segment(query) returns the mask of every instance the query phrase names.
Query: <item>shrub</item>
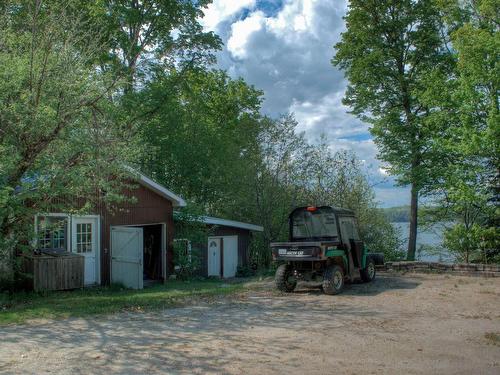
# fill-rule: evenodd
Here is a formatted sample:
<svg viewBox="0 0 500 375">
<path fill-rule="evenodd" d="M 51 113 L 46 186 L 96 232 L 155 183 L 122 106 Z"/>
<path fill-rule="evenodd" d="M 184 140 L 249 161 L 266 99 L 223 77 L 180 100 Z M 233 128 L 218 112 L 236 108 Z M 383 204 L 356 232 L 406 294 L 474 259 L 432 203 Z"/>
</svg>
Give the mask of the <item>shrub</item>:
<svg viewBox="0 0 500 375">
<path fill-rule="evenodd" d="M 193 251 L 188 250 L 188 241 L 176 241 L 174 244 L 174 251 L 175 273 L 178 279 L 184 280 L 188 280 L 194 278 L 199 271 L 201 262 L 197 253 Z"/>
<path fill-rule="evenodd" d="M 491 263 L 500 261 L 500 231 L 494 227 L 483 227 L 477 224 L 469 226 L 460 223 L 446 230 L 444 234 L 444 246 L 449 249 L 452 253 L 456 255 L 458 261 L 469 263 L 474 262 Z"/>
<path fill-rule="evenodd" d="M 236 277 L 249 277 L 254 275 L 255 273 L 255 271 L 249 266 L 238 266 L 237 269 L 236 273 Z"/>
</svg>

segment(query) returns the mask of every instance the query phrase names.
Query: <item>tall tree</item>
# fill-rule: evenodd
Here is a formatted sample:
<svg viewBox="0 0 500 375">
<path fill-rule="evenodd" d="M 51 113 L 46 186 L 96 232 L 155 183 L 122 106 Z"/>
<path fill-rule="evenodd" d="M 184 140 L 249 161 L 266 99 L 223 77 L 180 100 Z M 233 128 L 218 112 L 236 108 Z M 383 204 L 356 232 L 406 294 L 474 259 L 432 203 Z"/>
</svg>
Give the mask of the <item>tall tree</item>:
<svg viewBox="0 0 500 375">
<path fill-rule="evenodd" d="M 187 1 L 180 0 L 101 0 L 87 3 L 76 2 L 72 3 L 72 9 L 76 12 L 85 14 L 89 23 L 102 32 L 106 37 L 108 43 L 104 45 L 102 53 L 98 60 L 102 70 L 110 70 L 125 77 L 127 84 L 124 88 L 125 93 L 130 93 L 142 88 L 145 82 L 151 79 L 156 69 L 165 71 L 187 67 L 200 66 L 215 62 L 213 50 L 220 48 L 221 42 L 218 36 L 211 32 L 204 32 L 199 20 L 203 15 L 203 10 L 212 0 Z"/>
<path fill-rule="evenodd" d="M 446 1 L 444 8 L 445 19 L 450 30 L 451 42 L 457 61 L 455 74 L 449 89 L 455 105 L 452 109 L 445 107 L 446 119 L 459 119 L 454 123 L 448 122 L 448 125 L 458 124 L 458 126 L 449 126 L 450 131 L 445 138 L 449 141 L 443 145 L 457 156 L 454 160 L 461 170 L 469 171 L 468 175 L 457 176 L 461 181 L 466 181 L 476 187 L 477 193 L 486 195 L 489 201 L 498 203 L 500 192 L 500 118 L 499 103 L 500 81 L 500 13 L 498 2 L 490 0 L 474 0 L 476 1 L 454 2 Z"/>
<path fill-rule="evenodd" d="M 445 237 L 451 251 L 456 250 L 460 253 L 466 249 L 463 260 L 478 259 L 473 256 L 469 257 L 469 253 L 480 252 L 479 243 L 484 243 L 490 253 L 500 254 L 498 250 L 499 235 L 500 165 L 500 118 L 499 111 L 500 67 L 499 10 L 497 2 L 490 0 L 458 1 L 442 0 L 439 3 L 441 7 L 448 45 L 455 60 L 453 73 L 446 76 L 434 75 L 425 92 L 426 103 L 435 109 L 427 120 L 446 130 L 442 136 L 435 140 L 433 147 L 441 149 L 450 159 L 444 168 L 435 168 L 435 177 L 429 186 L 441 208 L 434 220 L 449 216 L 456 222 L 454 227 L 446 230 Z M 481 261 L 488 261 L 489 256 L 481 256 Z"/>
<path fill-rule="evenodd" d="M 424 120 L 432 109 L 423 102 L 421 93 L 425 88 L 426 79 L 434 70 L 447 70 L 449 65 L 449 53 L 443 45 L 440 34 L 441 22 L 439 11 L 434 0 L 351 0 L 345 17 L 347 29 L 342 35 L 341 40 L 335 47 L 337 51 L 331 63 L 345 71 L 348 82 L 344 103 L 352 108 L 353 113 L 372 125 L 370 130 L 378 147 L 380 159 L 388 164 L 388 171 L 398 177 L 399 184 L 411 186 L 410 236 L 409 240 L 407 258 L 414 259 L 416 247 L 418 203 L 419 194 L 426 184 L 430 172 L 429 166 L 438 159 L 435 154 L 436 149 L 429 146 L 436 132 L 440 131 Z"/>
<path fill-rule="evenodd" d="M 93 62 L 101 47 L 101 35 L 85 28 L 85 20 L 63 10 L 60 3 L 37 1 L 11 1 L 2 3 L 0 18 L 0 145 L 0 253 L 11 253 L 14 248 L 28 243 L 33 233 L 31 226 L 34 214 L 52 209 L 69 210 L 76 197 L 82 197 L 92 201 L 98 191 L 107 191 L 106 199 L 111 199 L 120 187 L 120 178 L 109 178 L 123 176 L 122 164 L 134 158 L 136 144 L 134 134 L 117 121 L 116 109 L 110 99 L 113 93 L 120 90 L 121 80 L 94 68 Z"/>
<path fill-rule="evenodd" d="M 242 185 L 248 173 L 246 166 L 248 152 L 255 147 L 260 127 L 260 117 L 259 112 L 262 93 L 246 83 L 241 79 L 233 80 L 223 71 L 209 71 L 201 69 L 192 69 L 177 73 L 157 73 L 154 80 L 138 95 L 145 111 L 150 113 L 147 126 L 141 128 L 141 137 L 148 150 L 142 161 L 142 168 L 158 180 L 167 184 L 192 202 L 198 204 L 207 212 L 218 214 L 228 207 L 241 193 Z"/>
</svg>

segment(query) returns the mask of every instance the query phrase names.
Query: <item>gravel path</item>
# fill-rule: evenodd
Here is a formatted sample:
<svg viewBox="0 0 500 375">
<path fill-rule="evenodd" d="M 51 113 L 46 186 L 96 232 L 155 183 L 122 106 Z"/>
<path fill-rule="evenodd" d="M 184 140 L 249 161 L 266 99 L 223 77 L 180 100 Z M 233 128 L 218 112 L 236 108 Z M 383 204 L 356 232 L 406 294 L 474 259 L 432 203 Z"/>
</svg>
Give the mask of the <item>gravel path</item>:
<svg viewBox="0 0 500 375">
<path fill-rule="evenodd" d="M 0 328 L 0 374 L 134 374 L 185 373 L 270 374 L 274 373 L 305 374 L 500 374 L 500 279 L 417 274 L 403 275 L 379 275 L 373 284 L 348 285 L 344 293 L 338 296 L 325 296 L 315 289 L 302 288 L 290 295 L 281 295 L 274 291 L 270 282 L 260 283 L 260 288 L 239 296 L 191 306 L 150 313 L 118 314 L 108 317 L 33 322 L 29 324 Z"/>
</svg>

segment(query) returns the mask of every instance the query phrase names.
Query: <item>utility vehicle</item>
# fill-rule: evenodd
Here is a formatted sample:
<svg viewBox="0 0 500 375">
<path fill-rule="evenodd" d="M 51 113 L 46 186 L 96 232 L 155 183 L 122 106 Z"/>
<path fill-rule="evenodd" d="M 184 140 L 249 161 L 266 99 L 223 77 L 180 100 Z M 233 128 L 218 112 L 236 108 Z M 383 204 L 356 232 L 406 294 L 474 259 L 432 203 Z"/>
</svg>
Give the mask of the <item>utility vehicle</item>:
<svg viewBox="0 0 500 375">
<path fill-rule="evenodd" d="M 277 288 L 284 292 L 291 292 L 295 289 L 298 280 L 320 282 L 324 293 L 333 295 L 341 292 L 344 286 L 345 281 L 354 281 L 360 278 L 364 283 L 374 280 L 376 273 L 375 264 L 383 264 L 383 254 L 368 252 L 360 238 L 357 221 L 353 211 L 329 206 L 309 206 L 296 208 L 289 216 L 289 242 L 279 242 L 271 243 L 272 256 L 274 260 L 282 263 L 276 271 L 275 280 Z"/>
</svg>

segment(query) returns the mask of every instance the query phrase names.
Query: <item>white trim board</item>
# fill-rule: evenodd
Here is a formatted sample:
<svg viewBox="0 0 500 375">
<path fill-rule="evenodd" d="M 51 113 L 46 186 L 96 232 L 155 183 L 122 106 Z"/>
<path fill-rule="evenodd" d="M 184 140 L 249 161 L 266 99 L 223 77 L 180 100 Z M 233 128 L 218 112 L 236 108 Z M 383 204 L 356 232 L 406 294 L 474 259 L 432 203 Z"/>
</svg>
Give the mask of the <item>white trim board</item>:
<svg viewBox="0 0 500 375">
<path fill-rule="evenodd" d="M 202 216 L 198 218 L 202 222 L 206 224 L 219 225 L 238 228 L 261 232 L 265 229 L 261 226 L 256 225 L 237 221 L 218 218 L 206 216 Z"/>
<path fill-rule="evenodd" d="M 171 201 L 174 208 L 175 207 L 185 207 L 186 203 L 183 198 L 174 193 L 136 170 L 126 165 L 126 169 L 139 178 L 139 183 L 144 186 L 155 192 L 161 196 Z"/>
</svg>

